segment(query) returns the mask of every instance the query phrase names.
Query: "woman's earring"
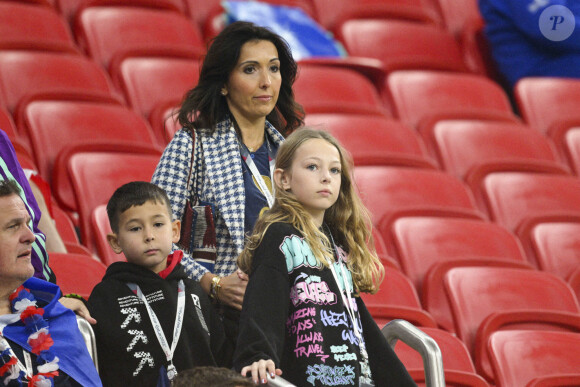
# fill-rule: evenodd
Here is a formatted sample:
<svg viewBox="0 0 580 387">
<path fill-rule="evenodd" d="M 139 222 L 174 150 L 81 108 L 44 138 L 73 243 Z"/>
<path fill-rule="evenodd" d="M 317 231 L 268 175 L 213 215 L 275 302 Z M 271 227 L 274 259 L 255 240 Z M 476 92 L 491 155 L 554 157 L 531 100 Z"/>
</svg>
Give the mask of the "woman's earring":
<svg viewBox="0 0 580 387">
<path fill-rule="evenodd" d="M 221 90 L 221 95 L 224 96 L 228 95 L 227 94 L 227 91 L 224 89 Z"/>
</svg>

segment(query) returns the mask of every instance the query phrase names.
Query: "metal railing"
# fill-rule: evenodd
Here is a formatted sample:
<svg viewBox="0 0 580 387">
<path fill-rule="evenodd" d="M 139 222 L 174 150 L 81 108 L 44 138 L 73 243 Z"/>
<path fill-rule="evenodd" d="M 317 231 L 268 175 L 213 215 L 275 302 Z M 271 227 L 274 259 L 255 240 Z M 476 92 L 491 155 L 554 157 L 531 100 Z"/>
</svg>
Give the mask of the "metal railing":
<svg viewBox="0 0 580 387">
<path fill-rule="evenodd" d="M 398 340 L 402 341 L 410 347 L 419 352 L 423 359 L 426 387 L 445 387 L 445 381 L 441 351 L 435 340 L 405 320 L 397 319 L 389 322 L 382 328 L 382 332 L 388 343 L 393 349 Z"/>
</svg>

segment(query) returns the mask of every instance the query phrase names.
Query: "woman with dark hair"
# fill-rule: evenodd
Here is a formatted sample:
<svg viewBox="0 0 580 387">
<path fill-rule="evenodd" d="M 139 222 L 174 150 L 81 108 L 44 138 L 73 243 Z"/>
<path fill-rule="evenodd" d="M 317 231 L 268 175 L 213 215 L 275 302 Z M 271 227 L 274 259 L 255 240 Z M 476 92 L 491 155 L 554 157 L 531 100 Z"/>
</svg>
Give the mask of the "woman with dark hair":
<svg viewBox="0 0 580 387">
<path fill-rule="evenodd" d="M 236 262 L 239 253 L 243 250 L 245 234 L 251 232 L 255 222 L 263 210 L 269 208 L 273 202 L 272 184 L 273 162 L 279 145 L 287 134 L 303 124 L 303 109 L 294 100 L 292 86 L 296 77 L 297 65 L 286 42 L 272 31 L 247 22 L 235 22 L 226 27 L 212 42 L 204 59 L 197 86 L 186 94 L 178 114 L 179 123 L 183 126 L 166 148 L 151 181 L 165 189 L 171 199 L 173 216 L 181 220 L 190 199 L 197 215 L 192 225 L 185 224 L 181 227 L 192 226 L 194 236 L 192 244 L 187 248 L 182 263 L 191 277 L 200 281 L 203 289 L 218 303 L 240 310 L 248 277 L 238 269 Z"/>
</svg>

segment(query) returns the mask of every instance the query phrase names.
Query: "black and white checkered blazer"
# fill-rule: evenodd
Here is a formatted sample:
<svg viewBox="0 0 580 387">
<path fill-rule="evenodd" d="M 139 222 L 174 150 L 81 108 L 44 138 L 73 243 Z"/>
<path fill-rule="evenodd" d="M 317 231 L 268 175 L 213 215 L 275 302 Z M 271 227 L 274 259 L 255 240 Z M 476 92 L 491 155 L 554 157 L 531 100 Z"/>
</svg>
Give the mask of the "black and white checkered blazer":
<svg viewBox="0 0 580 387">
<path fill-rule="evenodd" d="M 201 200 L 215 204 L 216 214 L 217 259 L 212 272 L 221 276 L 229 275 L 237 269 L 236 260 L 244 245 L 244 219 L 245 193 L 240 152 L 235 132 L 230 119 L 218 123 L 213 134 L 208 130 L 196 130 L 194 166 L 199 165 L 197 173 L 196 187 Z M 165 189 L 170 199 L 174 218 L 181 219 L 187 200 L 192 194 L 192 184 L 187 191 L 187 181 L 191 161 L 192 139 L 190 132 L 183 129 L 178 131 L 166 148 L 152 178 L 153 183 Z M 191 278 L 198 280 L 209 271 L 187 255 L 183 258 L 182 263 Z M 279 145 L 285 138 L 267 121 L 265 129 L 271 141 Z"/>
</svg>

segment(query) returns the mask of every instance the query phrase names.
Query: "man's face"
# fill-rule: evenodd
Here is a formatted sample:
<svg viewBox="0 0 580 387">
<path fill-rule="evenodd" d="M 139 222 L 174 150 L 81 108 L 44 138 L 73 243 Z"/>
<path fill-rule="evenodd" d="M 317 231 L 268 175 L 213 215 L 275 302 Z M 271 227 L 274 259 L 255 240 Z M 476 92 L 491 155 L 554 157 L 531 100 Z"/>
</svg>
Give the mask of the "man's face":
<svg viewBox="0 0 580 387">
<path fill-rule="evenodd" d="M 0 197 L 0 284 L 3 286 L 14 286 L 15 288 L 34 275 L 34 268 L 31 261 L 32 244 L 36 237 L 28 226 L 30 217 L 21 198 L 17 194 Z"/>
</svg>

